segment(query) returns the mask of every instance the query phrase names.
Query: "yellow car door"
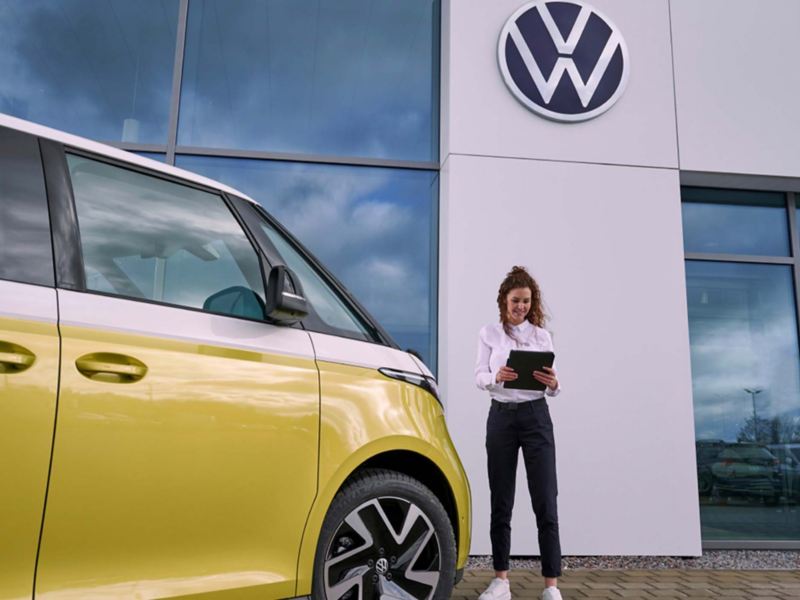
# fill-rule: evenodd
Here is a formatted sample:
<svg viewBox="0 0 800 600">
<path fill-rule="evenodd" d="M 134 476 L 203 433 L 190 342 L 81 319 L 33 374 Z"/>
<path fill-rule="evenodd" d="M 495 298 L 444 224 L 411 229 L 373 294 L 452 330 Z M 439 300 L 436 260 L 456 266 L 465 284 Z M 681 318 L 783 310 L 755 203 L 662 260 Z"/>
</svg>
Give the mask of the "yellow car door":
<svg viewBox="0 0 800 600">
<path fill-rule="evenodd" d="M 307 515 L 316 492 L 319 409 L 318 377 L 310 338 L 303 329 L 267 324 L 263 317 L 264 282 L 258 253 L 220 195 L 69 152 L 66 161 L 72 186 L 84 281 L 71 290 L 58 290 L 62 341 L 61 391 L 51 479 L 36 586 L 37 598 L 153 598 L 187 596 L 218 598 L 280 598 L 294 595 L 298 550 Z"/>
<path fill-rule="evenodd" d="M 45 498 L 56 407 L 59 349 L 57 325 L 57 310 L 48 212 L 37 138 L 0 127 L 0 295 L 0 474 L 0 599 L 32 598 L 36 556 Z"/>
</svg>

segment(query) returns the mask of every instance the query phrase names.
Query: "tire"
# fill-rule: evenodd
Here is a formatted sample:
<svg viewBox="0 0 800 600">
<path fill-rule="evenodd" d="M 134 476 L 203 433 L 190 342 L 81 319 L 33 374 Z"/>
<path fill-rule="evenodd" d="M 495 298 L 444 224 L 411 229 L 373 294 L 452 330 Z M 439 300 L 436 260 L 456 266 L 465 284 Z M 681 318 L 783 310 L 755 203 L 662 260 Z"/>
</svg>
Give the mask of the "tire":
<svg viewBox="0 0 800 600">
<path fill-rule="evenodd" d="M 421 600 L 445 600 L 450 597 L 455 577 L 456 548 L 452 525 L 441 503 L 431 491 L 417 480 L 398 472 L 382 469 L 368 469 L 355 476 L 337 493 L 324 520 L 315 556 L 312 596 L 313 600 L 371 600 L 381 598 L 415 598 Z"/>
</svg>

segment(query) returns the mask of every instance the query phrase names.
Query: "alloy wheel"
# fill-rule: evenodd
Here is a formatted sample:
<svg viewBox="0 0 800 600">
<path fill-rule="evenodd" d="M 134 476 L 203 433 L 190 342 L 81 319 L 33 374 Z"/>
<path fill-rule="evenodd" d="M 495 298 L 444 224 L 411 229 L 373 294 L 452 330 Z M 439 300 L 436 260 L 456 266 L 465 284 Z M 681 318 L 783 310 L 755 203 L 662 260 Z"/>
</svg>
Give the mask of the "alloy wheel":
<svg viewBox="0 0 800 600">
<path fill-rule="evenodd" d="M 338 526 L 327 549 L 324 562 L 324 583 L 327 600 L 431 600 L 439 582 L 441 554 L 439 539 L 431 520 L 416 504 L 405 499 L 394 497 L 378 497 L 363 503 L 349 513 Z"/>
</svg>

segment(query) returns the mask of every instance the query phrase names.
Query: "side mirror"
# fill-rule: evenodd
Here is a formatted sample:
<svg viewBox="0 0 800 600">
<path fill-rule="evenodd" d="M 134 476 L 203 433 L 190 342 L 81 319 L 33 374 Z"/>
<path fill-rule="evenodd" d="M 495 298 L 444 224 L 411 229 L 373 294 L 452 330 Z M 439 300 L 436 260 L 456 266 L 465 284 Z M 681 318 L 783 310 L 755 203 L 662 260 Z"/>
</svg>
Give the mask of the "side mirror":
<svg viewBox="0 0 800 600">
<path fill-rule="evenodd" d="M 232 316 L 263 320 L 265 315 L 264 301 L 251 289 L 241 286 L 232 286 L 214 294 L 206 299 L 203 305 L 204 310 L 215 313 Z"/>
<path fill-rule="evenodd" d="M 302 319 L 308 314 L 307 301 L 302 295 L 293 292 L 286 278 L 293 283 L 298 280 L 287 266 L 277 265 L 271 269 L 268 279 L 268 284 L 266 294 L 266 304 L 265 313 L 268 320 L 282 324 L 290 325 Z"/>
</svg>

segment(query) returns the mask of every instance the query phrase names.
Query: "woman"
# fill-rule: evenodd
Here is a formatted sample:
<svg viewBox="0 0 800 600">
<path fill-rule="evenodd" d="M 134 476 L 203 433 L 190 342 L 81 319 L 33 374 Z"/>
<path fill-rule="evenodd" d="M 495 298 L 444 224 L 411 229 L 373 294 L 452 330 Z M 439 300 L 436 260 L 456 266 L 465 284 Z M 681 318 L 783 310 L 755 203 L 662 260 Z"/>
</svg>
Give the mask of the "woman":
<svg viewBox="0 0 800 600">
<path fill-rule="evenodd" d="M 491 522 L 490 529 L 495 577 L 479 600 L 509 600 L 511 596 L 508 579 L 510 544 L 510 524 L 514 499 L 518 455 L 521 447 L 526 470 L 529 490 L 538 528 L 538 536 L 545 587 L 542 600 L 561 600 L 556 580 L 561 574 L 561 557 L 556 503 L 557 493 L 554 435 L 545 395 L 556 396 L 560 390 L 555 370 L 547 367 L 533 373 L 534 378 L 546 386 L 545 391 L 504 389 L 504 383 L 518 379 L 518 374 L 506 364 L 510 350 L 553 351 L 551 335 L 544 329 L 545 319 L 539 287 L 524 267 L 515 266 L 506 276 L 498 292 L 499 323 L 485 326 L 480 331 L 475 377 L 477 386 L 491 393 L 491 405 L 487 425 L 486 443 L 491 501 Z"/>
</svg>

